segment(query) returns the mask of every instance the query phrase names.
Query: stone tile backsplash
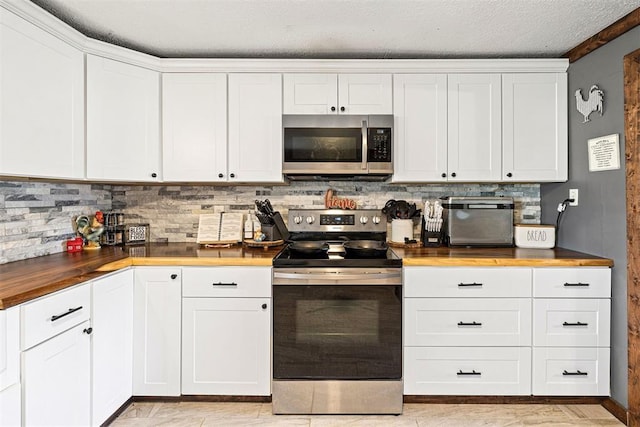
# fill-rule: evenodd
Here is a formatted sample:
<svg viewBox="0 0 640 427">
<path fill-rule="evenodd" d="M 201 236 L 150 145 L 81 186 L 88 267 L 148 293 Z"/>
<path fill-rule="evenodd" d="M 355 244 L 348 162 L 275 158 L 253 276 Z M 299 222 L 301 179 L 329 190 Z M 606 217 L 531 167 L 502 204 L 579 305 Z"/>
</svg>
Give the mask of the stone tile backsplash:
<svg viewBox="0 0 640 427">
<path fill-rule="evenodd" d="M 79 214 L 91 214 L 98 210 L 124 212 L 126 223 L 150 223 L 151 242 L 195 242 L 199 214 L 212 212 L 216 209 L 244 212 L 255 209 L 254 200 L 267 198 L 286 217 L 289 208 L 324 208 L 324 194 L 330 187 L 337 196 L 355 199 L 359 208 L 382 208 L 388 199 L 405 200 L 422 205 L 425 200 L 448 196 L 512 196 L 516 202 L 514 223 L 540 223 L 540 189 L 538 184 L 443 184 L 415 185 L 365 182 L 294 182 L 289 185 L 257 186 L 152 185 L 106 185 L 9 181 L 0 181 L 0 264 L 63 251 L 64 241 L 73 236 L 72 219 Z"/>
</svg>

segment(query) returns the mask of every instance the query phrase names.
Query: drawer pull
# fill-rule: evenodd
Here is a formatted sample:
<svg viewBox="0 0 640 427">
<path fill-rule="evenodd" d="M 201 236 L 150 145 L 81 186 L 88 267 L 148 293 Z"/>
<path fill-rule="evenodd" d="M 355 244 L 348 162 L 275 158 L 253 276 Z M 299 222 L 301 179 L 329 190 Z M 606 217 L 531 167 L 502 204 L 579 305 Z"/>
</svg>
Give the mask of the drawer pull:
<svg viewBox="0 0 640 427">
<path fill-rule="evenodd" d="M 567 321 L 563 322 L 563 326 L 569 326 L 571 327 L 576 326 L 580 327 L 581 326 L 588 326 L 588 323 L 584 323 L 579 321 L 574 323 L 566 322 Z"/>
<path fill-rule="evenodd" d="M 71 308 L 66 312 L 62 314 L 52 316 L 50 320 L 53 322 L 62 318 L 66 316 L 82 309 L 83 307 L 84 306 L 80 306 L 75 308 Z"/>
<path fill-rule="evenodd" d="M 475 282 L 471 283 L 460 283 L 459 282 L 458 287 L 482 287 L 483 285 L 482 283 L 478 283 Z"/>
<path fill-rule="evenodd" d="M 481 374 L 481 372 L 477 372 L 474 370 L 473 370 L 470 372 L 465 372 L 461 370 L 459 370 L 456 375 L 461 376 L 480 376 Z"/>
<path fill-rule="evenodd" d="M 236 287 L 238 286 L 237 283 L 234 282 L 228 283 L 219 282 L 215 283 L 216 282 L 212 283 L 212 286 L 223 286 L 232 287 Z"/>
<path fill-rule="evenodd" d="M 589 285 L 589 283 L 580 283 L 582 282 L 574 283 L 569 283 L 567 282 L 562 286 L 567 287 L 588 287 Z"/>
<path fill-rule="evenodd" d="M 579 370 L 578 370 L 575 372 L 569 372 L 566 370 L 564 370 L 562 375 L 565 376 L 587 376 L 588 374 L 587 372 L 583 372 Z"/>
<path fill-rule="evenodd" d="M 480 322 L 474 322 L 476 321 L 470 322 L 463 322 L 461 321 L 456 325 L 461 326 L 482 326 L 482 323 Z"/>
<path fill-rule="evenodd" d="M 174 280 L 179 276 L 176 274 L 171 274 L 170 277 L 173 281 Z"/>
</svg>

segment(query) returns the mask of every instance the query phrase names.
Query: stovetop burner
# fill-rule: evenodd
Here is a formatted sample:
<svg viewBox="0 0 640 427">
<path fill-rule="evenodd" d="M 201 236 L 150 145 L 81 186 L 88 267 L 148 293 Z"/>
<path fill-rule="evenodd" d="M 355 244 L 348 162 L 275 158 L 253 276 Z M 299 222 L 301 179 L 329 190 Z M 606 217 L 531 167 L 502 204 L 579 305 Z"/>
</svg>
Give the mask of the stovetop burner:
<svg viewBox="0 0 640 427">
<path fill-rule="evenodd" d="M 329 242 L 329 251 L 321 253 L 306 254 L 291 250 L 286 245 L 273 260 L 274 267 L 284 268 L 291 267 L 358 267 L 363 268 L 374 267 L 401 267 L 402 261 L 391 249 L 372 251 L 346 251 L 343 246 L 345 242 L 354 240 L 386 242 L 386 219 L 379 210 L 370 209 L 362 210 L 305 210 L 291 209 L 288 216 L 288 226 L 290 234 L 290 241 L 296 242 L 313 241 Z"/>
</svg>

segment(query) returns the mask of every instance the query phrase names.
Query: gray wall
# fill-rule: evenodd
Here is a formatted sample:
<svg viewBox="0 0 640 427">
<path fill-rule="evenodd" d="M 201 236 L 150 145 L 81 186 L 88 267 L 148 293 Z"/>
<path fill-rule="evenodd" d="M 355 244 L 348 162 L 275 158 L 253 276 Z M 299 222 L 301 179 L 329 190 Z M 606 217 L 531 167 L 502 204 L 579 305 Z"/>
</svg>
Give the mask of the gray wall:
<svg viewBox="0 0 640 427">
<path fill-rule="evenodd" d="M 626 226 L 624 148 L 624 104 L 623 57 L 640 47 L 640 26 L 632 30 L 570 65 L 569 72 L 569 182 L 561 184 L 545 184 L 541 186 L 542 223 L 555 223 L 558 204 L 568 197 L 570 187 L 579 189 L 579 206 L 566 208 L 558 234 L 559 246 L 610 258 L 614 260 L 615 265 L 612 271 L 612 325 L 611 354 L 611 382 L 612 398 L 628 408 L 627 389 L 627 329 Z M 587 139 L 618 133 L 620 140 L 621 170 L 589 172 L 588 162 Z M 582 123 L 583 118 L 576 108 L 575 91 L 580 88 L 586 99 L 590 87 L 596 83 L 605 94 L 604 114 L 592 113 L 590 122 Z"/>
</svg>

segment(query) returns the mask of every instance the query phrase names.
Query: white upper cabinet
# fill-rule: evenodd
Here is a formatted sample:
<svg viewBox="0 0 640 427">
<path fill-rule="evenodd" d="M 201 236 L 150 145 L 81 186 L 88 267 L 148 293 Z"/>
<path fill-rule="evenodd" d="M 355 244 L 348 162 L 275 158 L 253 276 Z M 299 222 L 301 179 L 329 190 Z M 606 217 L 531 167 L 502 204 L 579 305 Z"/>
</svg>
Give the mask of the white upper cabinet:
<svg viewBox="0 0 640 427">
<path fill-rule="evenodd" d="M 282 182 L 283 133 L 282 128 L 282 75 L 277 73 L 240 73 L 228 75 L 228 172 L 216 171 L 225 175 L 230 182 Z"/>
<path fill-rule="evenodd" d="M 78 179 L 84 179 L 84 56 L 82 52 L 0 7 L 0 175 Z"/>
<path fill-rule="evenodd" d="M 158 72 L 132 65 L 87 54 L 87 178 L 95 180 L 160 181 L 161 177 L 160 164 L 160 79 Z"/>
<path fill-rule="evenodd" d="M 168 181 L 209 181 L 227 181 L 227 78 L 225 73 L 165 73 L 162 77 L 162 121 L 163 137 L 162 141 L 163 165 L 163 180 Z"/>
<path fill-rule="evenodd" d="M 334 74 L 322 73 L 318 74 L 300 73 L 284 74 L 283 109 L 283 114 L 369 114 L 393 114 L 392 89 L 392 74 Z"/>
<path fill-rule="evenodd" d="M 567 75 L 563 73 L 524 73 L 522 74 L 503 74 L 502 80 L 503 90 L 503 175 L 502 180 L 515 182 L 522 181 L 542 182 L 547 181 L 566 181 L 568 177 L 568 146 Z"/>
<path fill-rule="evenodd" d="M 502 152 L 501 117 L 502 112 L 501 103 L 501 74 L 450 74 L 448 78 L 448 181 L 486 181 L 495 182 L 501 179 Z"/>
<path fill-rule="evenodd" d="M 394 153 L 393 157 L 394 167 L 394 173 L 392 178 L 393 182 L 414 182 L 447 181 L 447 74 L 396 74 L 394 78 Z"/>
</svg>

